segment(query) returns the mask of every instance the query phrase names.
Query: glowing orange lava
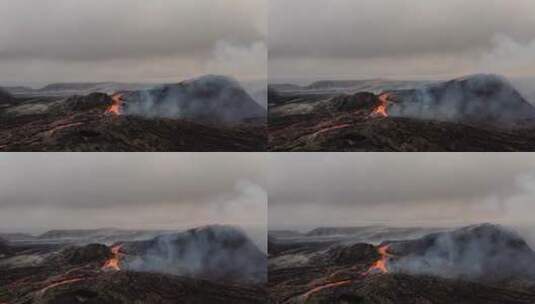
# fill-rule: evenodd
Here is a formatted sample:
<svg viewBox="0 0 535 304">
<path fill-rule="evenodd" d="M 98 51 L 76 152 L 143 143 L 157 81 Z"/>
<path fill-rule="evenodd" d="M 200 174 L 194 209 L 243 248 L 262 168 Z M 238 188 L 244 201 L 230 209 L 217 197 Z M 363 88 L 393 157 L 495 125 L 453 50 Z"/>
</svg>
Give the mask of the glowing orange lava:
<svg viewBox="0 0 535 304">
<path fill-rule="evenodd" d="M 123 245 L 117 245 L 112 247 L 111 251 L 112 253 L 112 257 L 108 260 L 106 262 L 102 267 L 101 269 L 104 270 L 110 270 L 119 271 L 120 269 L 120 259 L 121 255 L 120 250 L 122 246 Z"/>
<path fill-rule="evenodd" d="M 343 281 L 336 282 L 332 283 L 329 283 L 324 285 L 318 286 L 309 291 L 302 296 L 304 301 L 306 302 L 311 295 L 325 289 L 337 287 L 342 286 L 349 285 L 353 282 L 350 280 L 345 280 Z"/>
<path fill-rule="evenodd" d="M 79 126 L 83 125 L 85 123 L 79 122 L 75 122 L 77 123 L 71 123 L 63 124 L 59 125 L 48 131 L 47 135 L 51 136 L 56 132 L 60 130 L 62 130 L 68 128 Z"/>
<path fill-rule="evenodd" d="M 50 289 L 60 286 L 77 282 L 83 280 L 83 278 L 75 278 L 71 279 L 67 279 L 53 283 L 44 288 L 39 292 L 42 294 L 43 294 Z"/>
<path fill-rule="evenodd" d="M 112 95 L 112 105 L 107 109 L 106 113 L 108 113 L 116 115 L 121 115 L 122 111 L 122 106 L 124 102 L 123 95 L 118 93 Z"/>
<path fill-rule="evenodd" d="M 386 246 L 381 246 L 378 250 L 380 255 L 381 255 L 380 259 L 375 262 L 368 270 L 368 271 L 364 274 L 367 275 L 373 272 L 386 273 L 388 273 L 388 269 L 387 265 L 388 259 L 393 256 L 392 255 L 388 253 L 388 251 L 390 247 L 389 245 L 384 245 Z"/>
<path fill-rule="evenodd" d="M 389 116 L 387 111 L 388 103 L 389 102 L 388 99 L 390 98 L 390 94 L 388 93 L 383 93 L 385 94 L 381 94 L 378 98 L 380 102 L 380 104 L 371 114 L 372 117 L 387 117 Z"/>
<path fill-rule="evenodd" d="M 317 135 L 325 133 L 332 131 L 341 129 L 348 128 L 352 126 L 351 124 L 342 124 L 340 125 L 333 126 L 326 128 L 322 129 L 313 134 L 316 135 Z"/>
</svg>

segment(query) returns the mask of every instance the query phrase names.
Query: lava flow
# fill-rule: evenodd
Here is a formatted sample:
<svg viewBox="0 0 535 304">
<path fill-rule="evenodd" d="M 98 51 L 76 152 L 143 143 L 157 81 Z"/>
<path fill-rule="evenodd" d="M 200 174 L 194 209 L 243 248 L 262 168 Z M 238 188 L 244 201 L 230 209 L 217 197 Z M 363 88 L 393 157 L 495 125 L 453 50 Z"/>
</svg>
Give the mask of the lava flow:
<svg viewBox="0 0 535 304">
<path fill-rule="evenodd" d="M 388 269 L 387 265 L 388 259 L 393 256 L 392 255 L 388 253 L 388 251 L 390 247 L 389 245 L 384 245 L 386 246 L 381 246 L 378 250 L 379 254 L 381 255 L 380 259 L 375 262 L 363 275 L 367 275 L 373 272 L 386 273 L 388 273 Z"/>
<path fill-rule="evenodd" d="M 64 285 L 73 283 L 78 282 L 83 280 L 83 278 L 75 278 L 71 279 L 67 279 L 60 281 L 55 282 L 51 284 L 40 290 L 40 294 L 43 294 L 50 289 Z"/>
<path fill-rule="evenodd" d="M 120 252 L 122 245 L 116 245 L 111 248 L 112 256 L 110 259 L 108 259 L 101 269 L 104 270 L 112 270 L 119 271 L 120 269 L 120 265 L 119 267 L 121 254 Z"/>
<path fill-rule="evenodd" d="M 112 95 L 112 105 L 107 109 L 106 113 L 110 113 L 116 115 L 121 115 L 122 111 L 122 106 L 124 102 L 123 95 L 119 93 L 117 93 Z"/>
<path fill-rule="evenodd" d="M 375 117 L 387 117 L 389 116 L 387 111 L 388 105 L 388 99 L 390 98 L 390 94 L 389 93 L 385 93 L 380 95 L 379 94 L 378 100 L 379 98 L 380 103 L 377 107 L 370 115 L 370 116 Z"/>
<path fill-rule="evenodd" d="M 329 132 L 332 131 L 341 129 L 348 128 L 352 126 L 351 124 L 340 124 L 342 125 L 338 125 L 330 127 L 325 128 L 320 130 L 315 133 L 314 132 L 314 136 L 319 135 L 323 133 Z"/>
<path fill-rule="evenodd" d="M 343 286 L 352 284 L 352 281 L 350 280 L 345 280 L 343 281 L 336 282 L 332 283 L 329 283 L 324 285 L 318 286 L 309 291 L 302 296 L 303 300 L 306 302 L 312 294 L 313 294 L 325 289 Z"/>
</svg>

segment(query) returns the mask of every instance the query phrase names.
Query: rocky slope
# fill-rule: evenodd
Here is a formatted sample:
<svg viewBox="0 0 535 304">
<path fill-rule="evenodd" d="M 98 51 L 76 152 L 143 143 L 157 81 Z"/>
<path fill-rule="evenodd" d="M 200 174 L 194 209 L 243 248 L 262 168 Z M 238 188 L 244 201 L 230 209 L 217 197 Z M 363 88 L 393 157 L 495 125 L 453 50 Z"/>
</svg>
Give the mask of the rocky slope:
<svg viewBox="0 0 535 304">
<path fill-rule="evenodd" d="M 154 117 L 182 118 L 197 121 L 204 121 L 234 123 L 238 123 L 253 119 L 266 120 L 266 110 L 259 105 L 241 86 L 236 80 L 223 76 L 210 75 L 176 84 L 169 84 L 160 86 L 147 90 L 124 93 L 125 104 L 124 109 L 126 114 Z"/>
<path fill-rule="evenodd" d="M 92 303 L 163 303 L 266 303 L 267 294 L 262 283 L 251 281 L 249 277 L 238 277 L 248 272 L 237 268 L 245 266 L 240 259 L 246 260 L 252 256 L 247 240 L 235 229 L 220 227 L 207 227 L 178 234 L 174 234 L 169 248 L 158 247 L 154 242 L 164 246 L 160 239 L 168 239 L 168 235 L 144 242 L 119 242 L 112 246 L 93 244 L 82 246 L 75 246 L 59 243 L 28 243 L 10 248 L 11 256 L 0 256 L 0 303 L 20 304 L 39 303 L 53 304 Z M 150 258 L 162 251 L 157 262 L 164 262 L 166 258 L 176 255 L 175 265 L 166 264 L 166 267 L 197 267 L 210 273 L 178 271 L 174 274 L 169 271 L 164 272 L 160 269 L 145 267 L 140 263 L 151 263 L 157 261 Z M 211 274 L 215 266 L 224 266 L 228 269 L 234 268 L 234 272 L 228 271 Z M 200 248 L 207 250 L 202 259 L 194 260 Z M 223 258 L 233 257 L 226 260 L 229 264 L 225 265 Z M 178 260 L 183 258 L 184 264 L 180 265 Z M 223 238 L 220 234 L 229 235 Z"/>
<path fill-rule="evenodd" d="M 312 243 L 301 240 L 292 244 L 280 241 L 274 236 L 270 240 L 274 250 L 270 247 L 269 270 L 270 279 L 268 284 L 272 303 L 420 303 L 424 304 L 447 303 L 533 303 L 535 299 L 535 278 L 527 265 L 535 263 L 533 252 L 519 236 L 500 226 L 488 225 L 478 225 L 445 232 L 433 233 L 415 240 L 386 241 L 376 246 L 363 243 Z M 452 277 L 452 269 L 462 270 Z M 421 271 L 431 268 L 435 271 Z M 511 263 L 519 263 L 517 267 Z"/>
<path fill-rule="evenodd" d="M 336 94 L 322 92 L 312 93 L 305 91 L 277 91 L 270 94 L 274 100 L 270 100 L 269 137 L 269 149 L 273 151 L 425 151 L 534 151 L 535 108 L 528 102 L 502 77 L 477 75 L 472 77 L 458 79 L 442 83 L 424 84 L 412 89 L 398 89 L 376 93 L 365 92 Z"/>
<path fill-rule="evenodd" d="M 111 96 L 101 93 L 95 93 L 85 96 L 76 96 L 65 98 L 33 98 L 21 99 L 18 104 L 0 109 L 0 118 L 2 122 L 0 129 L 0 151 L 261 151 L 265 149 L 266 141 L 266 131 L 264 122 L 246 122 L 239 124 L 219 124 L 183 119 L 150 117 L 110 113 L 109 109 L 115 103 Z"/>
</svg>

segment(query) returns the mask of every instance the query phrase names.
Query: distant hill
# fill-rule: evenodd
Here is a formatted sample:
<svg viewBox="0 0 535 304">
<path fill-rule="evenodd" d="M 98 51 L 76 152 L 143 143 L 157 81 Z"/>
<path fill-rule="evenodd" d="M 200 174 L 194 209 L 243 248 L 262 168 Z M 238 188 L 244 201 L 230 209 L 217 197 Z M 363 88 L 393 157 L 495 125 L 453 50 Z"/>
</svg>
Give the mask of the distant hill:
<svg viewBox="0 0 535 304">
<path fill-rule="evenodd" d="M 496 75 L 479 74 L 481 75 L 473 75 L 444 82 L 424 86 L 420 88 L 396 91 L 392 91 L 392 98 L 393 104 L 389 108 L 389 112 L 394 116 L 444 120 L 487 122 L 497 124 L 535 118 L 535 107 L 526 100 L 506 78 Z"/>
<path fill-rule="evenodd" d="M 228 226 L 209 226 L 189 230 L 184 232 L 162 235 L 151 240 L 125 243 L 121 246 L 127 252 L 141 257 L 140 261 L 126 261 L 127 268 L 140 271 L 160 272 L 204 278 L 211 280 L 222 280 L 242 282 L 246 281 L 253 282 L 265 282 L 267 278 L 266 268 L 267 257 L 241 230 Z"/>
<path fill-rule="evenodd" d="M 236 80 L 225 76 L 209 75 L 189 80 L 176 84 L 168 84 L 155 87 L 151 89 L 125 93 L 125 114 L 153 117 L 186 118 L 185 119 L 235 123 L 244 121 L 248 119 L 261 118 L 266 119 L 266 109 L 261 106 L 250 96 Z"/>
</svg>

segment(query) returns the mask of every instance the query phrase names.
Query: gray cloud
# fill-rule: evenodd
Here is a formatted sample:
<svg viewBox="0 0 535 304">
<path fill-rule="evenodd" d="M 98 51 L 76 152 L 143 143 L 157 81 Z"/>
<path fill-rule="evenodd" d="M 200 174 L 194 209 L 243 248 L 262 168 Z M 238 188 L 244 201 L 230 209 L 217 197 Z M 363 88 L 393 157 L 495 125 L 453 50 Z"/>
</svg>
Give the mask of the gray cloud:
<svg viewBox="0 0 535 304">
<path fill-rule="evenodd" d="M 270 5 L 269 51 L 270 55 L 270 77 L 304 77 L 310 74 L 319 76 L 342 77 L 404 77 L 440 76 L 479 72 L 483 69 L 490 69 L 486 58 L 502 46 L 497 37 L 505 36 L 519 45 L 529 46 L 535 39 L 535 19 L 531 13 L 535 8 L 535 2 L 528 0 L 479 0 L 469 1 L 455 0 L 451 1 L 389 0 L 340 0 L 327 2 L 319 0 L 271 0 Z M 507 66 L 493 69 L 498 72 L 520 75 L 535 73 L 535 62 L 529 61 L 530 66 L 520 70 L 516 67 Z"/>
<path fill-rule="evenodd" d="M 15 153 L 0 155 L 0 230 L 67 228 L 129 227 L 138 228 L 176 228 L 218 223 L 263 226 L 266 220 L 267 196 L 265 191 L 264 162 L 260 154 L 213 154 L 165 153 L 155 154 L 109 153 L 99 154 L 85 153 L 79 154 L 61 153 L 57 154 L 39 153 L 30 155 Z"/>
<path fill-rule="evenodd" d="M 253 66 L 241 66 L 238 62 L 230 69 L 209 70 L 216 65 L 222 43 L 230 46 L 246 56 L 259 56 L 249 50 L 263 46 L 267 31 L 266 0 L 253 1 L 241 0 L 204 0 L 200 1 L 186 0 L 178 1 L 162 0 L 146 1 L 142 0 L 82 1 L 75 2 L 66 0 L 20 1 L 0 0 L 0 66 L 4 67 L 0 80 L 9 81 L 47 81 L 72 79 L 70 74 L 80 74 L 73 79 L 115 80 L 103 77 L 113 77 L 141 81 L 177 78 L 206 73 L 232 73 L 238 77 L 265 77 L 265 62 L 259 61 Z M 170 65 L 175 70 L 172 76 L 164 65 Z M 115 73 L 110 73 L 108 67 L 118 69 Z M 39 73 L 39 69 L 46 69 L 46 73 Z M 158 73 L 160 64 L 162 71 Z"/>
<path fill-rule="evenodd" d="M 271 157 L 269 180 L 269 220 L 271 226 L 306 225 L 312 226 L 372 223 L 420 224 L 460 223 L 478 221 L 527 221 L 526 210 L 533 211 L 533 207 L 527 207 L 535 190 L 531 183 L 535 167 L 535 159 L 529 154 L 474 154 L 466 153 L 426 154 L 372 153 L 344 154 L 279 154 Z"/>
</svg>

